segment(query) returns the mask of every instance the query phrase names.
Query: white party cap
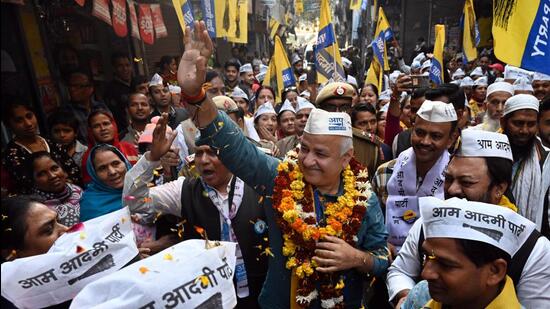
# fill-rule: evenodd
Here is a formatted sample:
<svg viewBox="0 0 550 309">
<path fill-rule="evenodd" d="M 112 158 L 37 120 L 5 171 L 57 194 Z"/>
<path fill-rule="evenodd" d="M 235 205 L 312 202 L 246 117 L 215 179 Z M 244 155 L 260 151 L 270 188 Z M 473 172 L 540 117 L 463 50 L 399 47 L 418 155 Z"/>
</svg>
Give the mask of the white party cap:
<svg viewBox="0 0 550 309">
<path fill-rule="evenodd" d="M 513 88 L 516 91 L 529 91 L 533 92 L 534 90 L 531 84 L 527 78 L 522 76 L 523 77 L 520 77 L 514 81 Z"/>
<path fill-rule="evenodd" d="M 491 204 L 469 201 L 465 199 L 455 198 L 444 200 L 433 197 L 419 197 L 419 205 L 425 239 L 438 238 L 446 238 L 478 241 L 492 245 L 503 250 L 513 257 L 531 234 L 537 225 L 510 209 Z"/>
<path fill-rule="evenodd" d="M 424 53 L 425 52 L 422 52 L 418 54 L 413 60 L 413 62 L 418 61 L 416 62 L 422 63 L 425 59 L 426 61 L 426 57 Z"/>
<path fill-rule="evenodd" d="M 296 112 L 291 103 L 288 99 L 286 99 L 281 107 L 281 108 L 278 113 L 278 115 L 282 114 L 285 111 L 290 111 L 294 113 L 296 113 Z"/>
<path fill-rule="evenodd" d="M 348 75 L 347 78 L 347 83 L 351 85 L 355 85 L 353 86 L 358 87 L 358 84 L 356 78 L 350 75 Z"/>
<path fill-rule="evenodd" d="M 305 91 L 301 92 L 299 96 L 304 98 L 309 99 L 311 95 L 311 93 L 307 90 L 303 90 Z"/>
<path fill-rule="evenodd" d="M 352 61 L 345 57 L 343 57 L 341 58 L 343 66 L 347 69 L 352 66 Z"/>
<path fill-rule="evenodd" d="M 298 101 L 296 108 L 296 113 L 303 109 L 307 109 L 309 108 L 314 109 L 316 108 L 310 101 L 305 98 L 299 96 L 297 99 Z"/>
<path fill-rule="evenodd" d="M 396 83 L 398 78 L 400 74 L 402 74 L 399 70 L 395 70 L 389 75 L 389 79 L 391 84 L 395 84 Z"/>
<path fill-rule="evenodd" d="M 163 86 L 163 80 L 161 76 L 159 74 L 155 73 L 151 79 L 149 83 L 149 87 L 154 86 Z"/>
<path fill-rule="evenodd" d="M 502 82 L 506 80 L 502 77 L 497 77 L 494 82 Z"/>
<path fill-rule="evenodd" d="M 493 132 L 471 129 L 462 130 L 461 137 L 461 144 L 456 155 L 464 157 L 497 157 L 507 159 L 513 162 L 513 156 L 508 137 L 504 134 Z"/>
<path fill-rule="evenodd" d="M 379 96 L 378 101 L 386 100 L 390 100 L 391 98 L 392 91 L 391 89 L 387 89 L 383 91 L 382 91 Z"/>
<path fill-rule="evenodd" d="M 452 79 L 455 80 L 461 78 L 465 76 L 465 72 L 460 68 L 458 68 L 452 75 Z"/>
<path fill-rule="evenodd" d="M 173 85 L 170 85 L 168 86 L 170 93 L 179 94 L 181 93 L 181 87 Z"/>
<path fill-rule="evenodd" d="M 478 78 L 474 81 L 473 86 L 487 86 L 488 84 L 488 78 L 485 76 L 483 76 Z"/>
<path fill-rule="evenodd" d="M 306 81 L 307 79 L 307 74 L 304 74 L 300 75 L 298 80 L 300 81 L 298 82 Z"/>
<path fill-rule="evenodd" d="M 439 101 L 435 101 L 425 100 L 417 112 L 417 116 L 427 121 L 439 123 L 457 121 L 457 115 L 455 110 L 452 104 Z"/>
<path fill-rule="evenodd" d="M 535 110 L 538 114 L 539 110 L 539 103 L 538 99 L 534 96 L 529 94 L 518 94 L 509 98 L 506 102 L 504 106 L 503 116 L 507 115 L 518 110 L 527 109 Z"/>
<path fill-rule="evenodd" d="M 264 114 L 277 114 L 274 108 L 273 109 L 273 105 L 268 102 L 259 106 L 254 115 L 254 119 L 258 118 L 259 117 Z"/>
<path fill-rule="evenodd" d="M 481 66 L 480 68 L 479 66 L 477 67 L 469 74 L 471 77 L 478 76 L 484 76 Z"/>
<path fill-rule="evenodd" d="M 421 71 L 425 71 L 423 70 L 428 69 L 431 67 L 431 59 L 427 59 L 429 60 L 424 61 L 421 67 Z"/>
<path fill-rule="evenodd" d="M 242 65 L 239 70 L 239 73 L 251 73 L 253 72 L 253 68 L 251 64 L 249 63 L 245 63 L 247 64 Z"/>
<path fill-rule="evenodd" d="M 499 92 L 500 91 L 510 93 L 508 94 L 513 95 L 514 89 L 514 88 L 510 83 L 506 82 L 496 82 L 488 86 L 487 91 L 487 97 L 493 93 L 495 92 Z"/>
<path fill-rule="evenodd" d="M 550 75 L 544 74 L 545 73 L 534 72 L 533 79 L 535 81 L 550 81 Z"/>
<path fill-rule="evenodd" d="M 249 101 L 249 97 L 248 96 L 240 87 L 236 86 L 233 90 L 233 91 L 231 95 L 232 98 L 242 98 L 246 100 L 247 101 Z"/>
<path fill-rule="evenodd" d="M 467 76 L 463 78 L 460 84 L 460 87 L 469 87 L 473 86 L 474 83 L 472 79 L 470 78 L 472 77 Z"/>
<path fill-rule="evenodd" d="M 313 109 L 305 125 L 304 132 L 315 135 L 335 135 L 353 138 L 351 119 L 347 113 L 339 112 L 330 112 L 320 109 Z"/>
<path fill-rule="evenodd" d="M 525 77 L 530 81 L 532 81 L 534 73 L 524 69 L 510 65 L 506 65 L 505 67 L 504 74 L 504 78 L 507 79 L 512 79 L 514 80 L 519 78 L 520 77 Z"/>
</svg>

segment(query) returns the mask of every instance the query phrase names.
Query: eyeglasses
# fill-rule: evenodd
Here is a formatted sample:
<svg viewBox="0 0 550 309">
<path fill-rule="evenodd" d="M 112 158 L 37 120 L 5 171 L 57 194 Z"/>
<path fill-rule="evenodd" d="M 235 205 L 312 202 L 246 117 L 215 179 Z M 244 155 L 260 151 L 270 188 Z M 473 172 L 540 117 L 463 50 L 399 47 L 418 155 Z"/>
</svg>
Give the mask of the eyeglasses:
<svg viewBox="0 0 550 309">
<path fill-rule="evenodd" d="M 331 112 L 346 112 L 346 113 L 350 111 L 352 107 L 352 103 L 350 102 L 351 103 L 347 103 L 340 105 L 335 105 L 328 103 L 322 103 L 320 106 L 320 108 L 326 111 Z"/>
</svg>

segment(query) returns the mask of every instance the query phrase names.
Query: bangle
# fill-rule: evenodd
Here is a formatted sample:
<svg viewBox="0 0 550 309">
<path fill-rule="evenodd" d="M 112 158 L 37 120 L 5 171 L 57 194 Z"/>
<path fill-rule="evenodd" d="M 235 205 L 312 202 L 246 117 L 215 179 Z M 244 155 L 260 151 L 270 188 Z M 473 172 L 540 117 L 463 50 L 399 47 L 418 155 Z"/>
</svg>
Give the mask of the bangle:
<svg viewBox="0 0 550 309">
<path fill-rule="evenodd" d="M 203 102 L 205 100 L 206 94 L 204 87 L 201 87 L 201 89 L 197 95 L 191 96 L 188 95 L 183 92 L 181 93 L 181 97 L 190 104 L 195 105 L 196 105 Z"/>
</svg>

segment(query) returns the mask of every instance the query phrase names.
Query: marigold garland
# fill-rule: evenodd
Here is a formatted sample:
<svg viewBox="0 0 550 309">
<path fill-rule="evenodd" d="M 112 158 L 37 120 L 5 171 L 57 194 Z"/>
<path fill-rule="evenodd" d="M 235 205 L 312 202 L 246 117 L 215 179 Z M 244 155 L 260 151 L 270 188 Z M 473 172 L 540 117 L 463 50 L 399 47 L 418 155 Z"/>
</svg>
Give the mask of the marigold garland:
<svg viewBox="0 0 550 309">
<path fill-rule="evenodd" d="M 283 243 L 282 254 L 287 257 L 286 268 L 295 271 L 298 281 L 298 287 L 296 301 L 301 305 L 307 307 L 313 300 L 319 296 L 323 307 L 344 308 L 343 293 L 344 282 L 340 275 L 336 273 L 327 274 L 315 272 L 316 264 L 312 259 L 317 241 L 327 235 L 339 237 L 354 246 L 361 223 L 367 207 L 367 202 L 372 192 L 368 179 L 368 172 L 355 159 L 351 160 L 347 168 L 342 172 L 344 188 L 344 192 L 335 203 L 326 203 L 324 212 L 326 220 L 326 226 L 317 226 L 312 186 L 304 182 L 302 174 L 297 163 L 297 151 L 291 151 L 279 165 L 273 196 L 273 206 L 276 211 L 276 218 L 283 235 Z M 320 291 L 316 290 L 316 282 L 322 282 Z"/>
</svg>

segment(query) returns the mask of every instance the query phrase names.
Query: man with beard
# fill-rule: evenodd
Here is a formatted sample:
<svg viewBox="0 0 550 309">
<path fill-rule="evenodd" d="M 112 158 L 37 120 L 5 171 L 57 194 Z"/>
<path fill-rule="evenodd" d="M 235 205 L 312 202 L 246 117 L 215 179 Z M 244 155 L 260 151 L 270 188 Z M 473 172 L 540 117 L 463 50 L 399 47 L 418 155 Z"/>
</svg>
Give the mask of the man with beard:
<svg viewBox="0 0 550 309">
<path fill-rule="evenodd" d="M 246 63 L 239 68 L 240 79 L 239 86 L 243 91 L 245 91 L 251 100 L 252 101 L 254 101 L 254 95 L 255 95 L 252 90 L 252 87 L 254 83 L 254 79 L 255 79 L 252 66 L 250 63 Z"/>
<path fill-rule="evenodd" d="M 239 70 L 240 66 L 238 62 L 234 60 L 229 60 L 225 63 L 224 68 L 224 75 L 225 91 L 226 95 L 231 96 L 232 93 L 234 88 L 237 87 L 239 81 L 238 78 Z"/>
<path fill-rule="evenodd" d="M 382 165 L 378 168 L 373 180 L 373 187 L 379 198 L 385 206 L 386 224 L 389 234 L 388 241 L 398 252 L 404 242 L 410 228 L 419 216 L 416 197 L 427 196 L 433 196 L 443 199 L 443 173 L 449 161 L 450 156 L 448 150 L 456 139 L 457 116 L 453 105 L 438 101 L 432 101 L 426 100 L 419 109 L 411 136 L 411 147 L 401 153 L 398 158 Z"/>
<path fill-rule="evenodd" d="M 457 153 L 450 162 L 445 172 L 445 199 L 456 197 L 496 205 L 518 211 L 509 190 L 512 179 L 512 168 L 513 160 L 512 153 L 507 136 L 499 133 L 470 130 L 463 130 L 461 137 L 462 143 Z M 550 274 L 550 242 L 535 231 L 524 244 L 522 248 L 513 258 L 508 271 L 515 283 L 520 302 L 528 308 L 535 308 L 544 307 L 550 300 L 550 296 L 547 292 L 550 288 L 550 281 L 546 279 Z M 415 284 L 420 275 L 422 266 L 421 253 L 422 244 L 424 237 L 422 230 L 422 217 L 410 229 L 406 240 L 395 260 L 389 268 L 386 284 L 388 288 L 389 298 L 394 304 L 403 302 Z M 397 306 L 395 308 L 418 308 L 423 306 L 429 298 L 425 284 L 420 283 L 415 287 L 416 293 L 412 292 L 403 307 Z"/>
<path fill-rule="evenodd" d="M 292 55 L 292 59 L 291 63 L 295 76 L 295 80 L 299 80 L 299 78 L 303 73 L 304 75 L 303 62 L 303 61 L 299 55 L 295 53 L 295 54 Z"/>
<path fill-rule="evenodd" d="M 490 85 L 487 89 L 486 111 L 483 116 L 483 122 L 476 126 L 471 129 L 487 131 L 496 132 L 500 129 L 500 121 L 506 100 L 511 97 L 514 93 L 514 87 L 510 84 L 506 82 L 497 82 Z"/>
<path fill-rule="evenodd" d="M 145 95 L 136 91 L 135 93 L 130 94 L 128 98 L 127 111 L 130 118 L 130 123 L 126 130 L 127 132 L 123 137 L 122 141 L 132 144 L 137 148 L 138 142 L 140 136 L 144 131 L 149 119 L 151 112 L 151 108 L 149 98 Z"/>
<path fill-rule="evenodd" d="M 550 75 L 545 74 L 541 73 L 535 72 L 533 78 L 532 86 L 534 90 L 534 94 L 540 102 L 545 96 L 550 94 Z"/>
<path fill-rule="evenodd" d="M 504 107 L 503 116 L 500 121 L 503 131 L 509 138 L 514 158 L 513 180 L 511 184 L 511 189 L 519 209 L 519 213 L 536 223 L 539 231 L 544 227 L 542 233 L 549 236 L 548 225 L 549 218 L 548 207 L 550 198 L 547 193 L 550 185 L 550 160 L 547 160 L 548 156 L 541 143 L 536 137 L 538 130 L 538 122 L 539 102 L 536 97 L 526 94 L 519 94 L 508 99 Z"/>
<path fill-rule="evenodd" d="M 149 84 L 149 91 L 153 108 L 153 110 L 151 114 L 151 118 L 157 116 L 161 116 L 162 113 L 167 113 L 169 118 L 168 119 L 168 124 L 173 131 L 180 123 L 188 118 L 188 114 L 186 110 L 178 107 L 173 107 L 171 95 L 167 82 L 166 84 L 160 76 L 161 75 L 155 74 L 151 80 Z"/>
</svg>

